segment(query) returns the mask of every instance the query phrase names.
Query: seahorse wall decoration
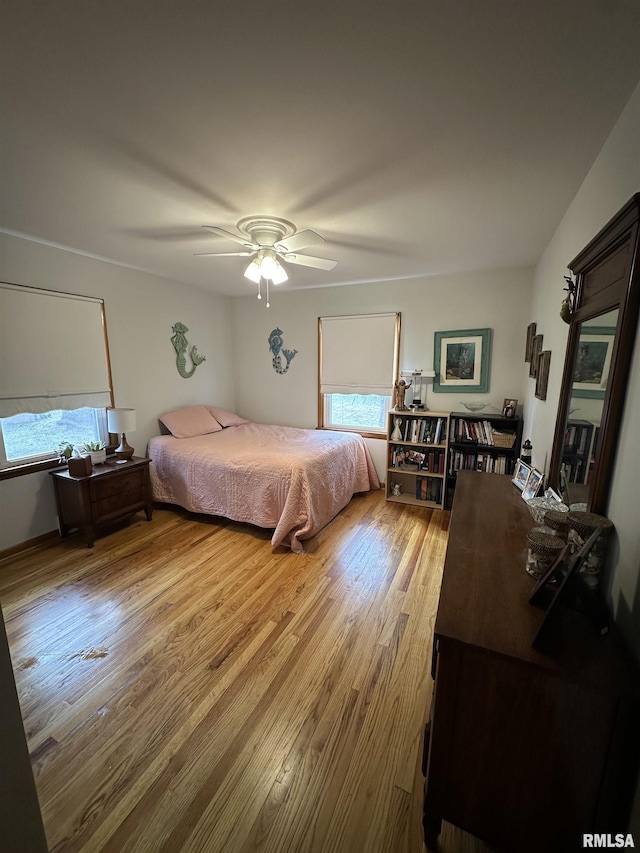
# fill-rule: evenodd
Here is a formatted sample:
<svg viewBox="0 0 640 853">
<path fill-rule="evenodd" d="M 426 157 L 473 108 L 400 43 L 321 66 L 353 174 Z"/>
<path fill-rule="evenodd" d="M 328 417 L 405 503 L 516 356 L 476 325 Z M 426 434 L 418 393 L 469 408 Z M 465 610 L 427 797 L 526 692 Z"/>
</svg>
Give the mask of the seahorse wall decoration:
<svg viewBox="0 0 640 853">
<path fill-rule="evenodd" d="M 270 350 L 273 356 L 272 361 L 273 369 L 279 374 L 285 374 L 288 370 L 291 362 L 298 351 L 294 349 L 293 350 L 283 349 L 283 333 L 281 329 L 277 328 L 270 333 L 268 340 Z M 280 353 L 282 352 L 286 361 L 286 366 L 283 366 L 282 359 Z"/>
<path fill-rule="evenodd" d="M 189 346 L 186 338 L 184 334 L 190 330 L 181 322 L 176 322 L 172 327 L 173 334 L 171 342 L 176 352 L 176 361 L 177 369 L 181 377 L 185 378 L 190 378 L 194 374 L 197 367 L 206 360 L 206 357 L 199 355 L 195 345 L 189 349 L 189 355 L 192 365 L 190 370 L 186 370 L 186 354 Z"/>
</svg>

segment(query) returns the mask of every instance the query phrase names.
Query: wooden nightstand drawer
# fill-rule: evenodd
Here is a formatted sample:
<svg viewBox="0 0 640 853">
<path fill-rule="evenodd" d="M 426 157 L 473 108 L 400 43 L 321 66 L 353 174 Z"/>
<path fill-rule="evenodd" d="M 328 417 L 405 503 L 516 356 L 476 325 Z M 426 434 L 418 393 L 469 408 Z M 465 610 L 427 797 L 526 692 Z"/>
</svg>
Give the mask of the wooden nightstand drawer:
<svg viewBox="0 0 640 853">
<path fill-rule="evenodd" d="M 90 490 L 92 502 L 97 502 L 104 501 L 110 498 L 122 496 L 125 493 L 136 492 L 141 495 L 143 492 L 147 467 L 125 471 L 121 474 L 93 479 L 90 482 Z"/>
<path fill-rule="evenodd" d="M 54 481 L 61 536 L 66 536 L 74 529 L 80 529 L 89 547 L 93 546 L 96 527 L 102 524 L 122 519 L 143 509 L 149 521 L 152 517 L 152 505 L 149 472 L 150 459 L 134 458 L 122 464 L 111 461 L 104 465 L 97 466 L 89 476 L 73 477 L 65 470 L 51 472 Z"/>
</svg>

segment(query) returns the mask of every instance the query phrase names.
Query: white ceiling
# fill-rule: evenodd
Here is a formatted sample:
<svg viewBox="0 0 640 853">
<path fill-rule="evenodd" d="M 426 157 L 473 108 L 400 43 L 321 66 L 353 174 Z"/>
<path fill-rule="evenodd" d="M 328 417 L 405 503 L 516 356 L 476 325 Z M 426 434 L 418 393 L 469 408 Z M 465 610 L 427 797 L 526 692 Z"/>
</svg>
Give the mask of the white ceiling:
<svg viewBox="0 0 640 853">
<path fill-rule="evenodd" d="M 231 295 L 254 292 L 243 276 L 244 258 L 202 259 L 193 252 L 234 251 L 240 247 L 202 228 L 205 223 L 233 230 L 239 218 L 260 213 L 282 217 L 323 234 L 327 245 L 302 250 L 338 260 L 333 272 L 289 266 L 290 281 L 283 288 L 324 286 L 536 263 L 640 78 L 640 2 L 636 0 L 386 0 L 270 0 L 246 0 L 233 4 L 214 0 L 3 0 L 0 18 L 2 228 Z"/>
</svg>

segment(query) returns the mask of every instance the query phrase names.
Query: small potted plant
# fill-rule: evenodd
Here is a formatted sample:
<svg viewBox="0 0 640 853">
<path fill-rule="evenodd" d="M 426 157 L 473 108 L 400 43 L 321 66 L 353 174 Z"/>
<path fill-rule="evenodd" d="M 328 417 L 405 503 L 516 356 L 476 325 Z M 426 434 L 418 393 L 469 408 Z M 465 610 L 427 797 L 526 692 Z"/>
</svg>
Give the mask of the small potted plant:
<svg viewBox="0 0 640 853">
<path fill-rule="evenodd" d="M 58 447 L 58 461 L 62 464 L 66 464 L 73 454 L 74 446 L 70 443 L 66 441 L 61 441 Z"/>
<path fill-rule="evenodd" d="M 96 442 L 85 442 L 83 447 L 85 452 L 89 454 L 93 465 L 97 465 L 106 462 L 106 450 L 104 442 L 100 441 Z"/>
</svg>

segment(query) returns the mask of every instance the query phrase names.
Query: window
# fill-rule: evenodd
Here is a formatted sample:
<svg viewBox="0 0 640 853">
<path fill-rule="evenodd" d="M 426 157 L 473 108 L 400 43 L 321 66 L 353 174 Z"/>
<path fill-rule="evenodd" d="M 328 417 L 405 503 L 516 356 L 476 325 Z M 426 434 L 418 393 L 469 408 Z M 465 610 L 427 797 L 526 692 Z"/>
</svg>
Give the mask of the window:
<svg viewBox="0 0 640 853">
<path fill-rule="evenodd" d="M 397 374 L 400 326 L 400 313 L 319 318 L 319 344 L 320 382 L 319 427 L 341 429 L 375 435 L 384 435 L 386 431 L 386 416 L 391 404 L 392 387 Z"/>
<path fill-rule="evenodd" d="M 105 408 L 113 405 L 103 300 L 4 283 L 0 283 L 0 476 L 11 476 L 50 466 L 58 457 L 58 447 L 62 441 L 76 446 L 91 441 L 108 441 Z"/>
<path fill-rule="evenodd" d="M 332 429 L 346 429 L 353 431 L 386 432 L 386 416 L 391 404 L 391 396 L 350 394 L 324 394 L 325 407 L 324 416 L 324 427 Z"/>
<path fill-rule="evenodd" d="M 55 410 L 43 413 L 23 413 L 6 418 L 0 418 L 0 439 L 3 445 L 3 461 L 12 465 L 22 462 L 33 462 L 57 457 L 57 449 L 62 442 L 71 443 L 75 448 L 88 442 L 108 442 L 108 435 L 106 427 L 106 410 L 87 407 L 74 410 Z"/>
</svg>

